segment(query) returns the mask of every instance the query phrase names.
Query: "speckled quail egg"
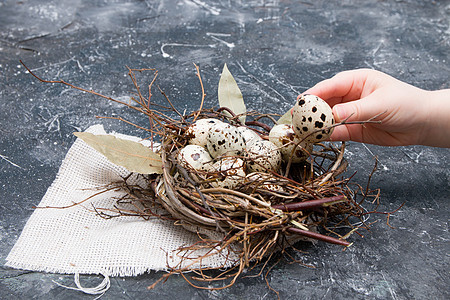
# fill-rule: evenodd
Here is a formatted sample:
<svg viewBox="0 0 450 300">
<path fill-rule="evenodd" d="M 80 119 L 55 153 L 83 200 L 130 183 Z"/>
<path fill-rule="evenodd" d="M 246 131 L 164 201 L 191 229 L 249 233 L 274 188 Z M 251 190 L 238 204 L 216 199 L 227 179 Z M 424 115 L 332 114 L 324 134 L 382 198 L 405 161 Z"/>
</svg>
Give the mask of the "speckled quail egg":
<svg viewBox="0 0 450 300">
<path fill-rule="evenodd" d="M 223 123 L 223 122 L 217 119 L 209 118 L 205 119 L 200 119 L 195 122 L 191 125 L 189 127 L 186 131 L 186 135 L 190 136 L 189 143 L 189 144 L 198 145 L 204 147 L 206 147 L 208 134 L 212 126 L 219 123 Z"/>
<path fill-rule="evenodd" d="M 283 188 L 278 184 L 273 183 L 275 178 L 266 173 L 254 172 L 249 174 L 248 174 L 245 179 L 245 183 L 250 184 L 251 184 L 257 188 L 260 188 L 271 191 L 283 191 Z"/>
<path fill-rule="evenodd" d="M 306 160 L 312 150 L 313 145 L 305 141 L 301 141 L 299 137 L 295 133 L 291 125 L 285 124 L 280 124 L 272 127 L 272 128 L 269 134 L 269 140 L 277 146 L 281 153 L 284 161 L 288 162 L 291 157 L 292 163 L 299 163 Z"/>
<path fill-rule="evenodd" d="M 306 94 L 299 97 L 292 111 L 293 127 L 296 134 L 302 139 L 306 137 L 306 140 L 312 143 L 320 142 L 327 139 L 332 134 L 333 129 L 328 128 L 334 124 L 334 119 L 331 107 L 322 99 L 314 95 L 310 95 Z M 309 136 L 307 136 L 313 132 L 315 133 Z M 314 132 L 318 130 L 321 131 Z"/>
<path fill-rule="evenodd" d="M 254 142 L 262 139 L 257 133 L 249 128 L 244 126 L 241 126 L 237 128 L 241 134 L 244 140 L 246 147 L 248 147 Z"/>
<path fill-rule="evenodd" d="M 245 177 L 244 162 L 241 158 L 231 157 L 226 157 L 214 163 L 211 170 L 213 171 L 220 172 L 221 178 L 211 183 L 212 186 L 217 187 L 221 187 L 225 188 L 232 189 L 237 186 L 241 182 L 242 182 Z"/>
<path fill-rule="evenodd" d="M 265 140 L 255 141 L 250 147 L 247 148 L 247 152 L 246 157 L 248 161 L 247 163 L 247 167 L 250 172 L 257 172 L 278 171 L 281 165 L 282 158 L 281 153 L 276 145 L 269 141 Z"/>
<path fill-rule="evenodd" d="M 207 148 L 210 154 L 214 158 L 223 155 L 233 155 L 240 154 L 244 150 L 245 146 L 244 140 L 239 131 L 236 127 L 226 123 L 219 123 L 213 125 L 210 130 L 207 137 Z"/>
<path fill-rule="evenodd" d="M 206 149 L 200 146 L 196 145 L 187 145 L 179 151 L 177 157 L 178 162 L 185 168 L 191 168 L 195 170 L 204 170 L 206 171 L 210 169 L 212 165 L 212 159 L 210 155 Z"/>
</svg>

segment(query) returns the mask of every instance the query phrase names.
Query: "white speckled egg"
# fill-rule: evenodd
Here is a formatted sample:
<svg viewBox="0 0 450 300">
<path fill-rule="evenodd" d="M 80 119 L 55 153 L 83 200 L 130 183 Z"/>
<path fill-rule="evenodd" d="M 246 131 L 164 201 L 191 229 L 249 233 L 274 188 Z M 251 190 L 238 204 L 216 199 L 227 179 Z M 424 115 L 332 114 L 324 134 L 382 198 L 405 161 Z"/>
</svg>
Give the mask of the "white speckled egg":
<svg viewBox="0 0 450 300">
<path fill-rule="evenodd" d="M 260 188 L 271 191 L 283 191 L 283 189 L 279 184 L 273 183 L 277 180 L 270 175 L 266 173 L 253 172 L 253 173 L 248 174 L 245 179 L 245 183 L 250 184 L 256 187 L 256 188 Z"/>
<path fill-rule="evenodd" d="M 247 163 L 247 167 L 250 172 L 257 172 L 278 171 L 281 165 L 282 158 L 281 153 L 276 145 L 269 141 L 265 140 L 261 140 L 253 143 L 247 150 L 247 157 L 248 161 Z"/>
<path fill-rule="evenodd" d="M 177 156 L 177 160 L 182 166 L 186 168 L 190 168 L 196 170 L 209 170 L 212 165 L 212 159 L 210 155 L 205 148 L 197 145 L 187 145 L 180 150 Z"/>
<path fill-rule="evenodd" d="M 205 119 L 200 119 L 195 122 L 191 125 L 189 127 L 186 131 L 186 135 L 190 136 L 189 143 L 189 144 L 198 145 L 204 147 L 206 147 L 208 134 L 212 126 L 219 123 L 223 123 L 223 122 L 217 119 L 209 118 Z"/>
<path fill-rule="evenodd" d="M 207 139 L 207 148 L 210 154 L 214 158 L 223 155 L 234 155 L 239 154 L 243 151 L 245 147 L 245 143 L 243 138 L 240 133 L 236 127 L 226 123 L 219 123 L 213 125 L 210 130 Z"/>
<path fill-rule="evenodd" d="M 262 139 L 257 133 L 249 128 L 244 126 L 241 126 L 237 128 L 241 134 L 244 140 L 246 147 L 248 147 L 254 142 Z"/>
<path fill-rule="evenodd" d="M 244 162 L 242 159 L 233 157 L 226 157 L 213 164 L 212 170 L 219 172 L 222 178 L 215 181 L 211 183 L 212 186 L 217 187 L 221 187 L 231 189 L 235 188 L 239 183 L 243 182 L 245 175 L 244 166 Z"/>
<path fill-rule="evenodd" d="M 322 99 L 314 95 L 301 95 L 297 101 L 293 109 L 292 116 L 293 120 L 293 128 L 296 134 L 297 134 L 301 140 L 307 136 L 306 140 L 312 143 L 320 142 L 327 139 L 332 133 L 333 129 L 324 129 L 334 124 L 334 119 L 331 107 Z M 309 136 L 308 135 L 317 130 L 319 131 Z"/>
<path fill-rule="evenodd" d="M 292 163 L 299 163 L 306 160 L 312 150 L 313 145 L 305 141 L 300 142 L 299 137 L 295 133 L 291 125 L 285 124 L 280 124 L 272 127 L 272 128 L 269 134 L 269 140 L 277 146 L 281 153 L 284 161 L 287 163 L 292 155 Z"/>
</svg>

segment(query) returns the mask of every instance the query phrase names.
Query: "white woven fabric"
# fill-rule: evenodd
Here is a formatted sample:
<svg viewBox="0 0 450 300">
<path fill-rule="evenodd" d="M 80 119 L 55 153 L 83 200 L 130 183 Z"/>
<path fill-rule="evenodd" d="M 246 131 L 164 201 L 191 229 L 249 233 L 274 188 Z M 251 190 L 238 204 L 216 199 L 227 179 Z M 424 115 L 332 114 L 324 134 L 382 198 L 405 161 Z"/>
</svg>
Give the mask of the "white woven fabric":
<svg viewBox="0 0 450 300">
<path fill-rule="evenodd" d="M 100 218 L 91 207 L 113 208 L 115 197 L 121 196 L 120 192 L 112 191 L 96 196 L 82 204 L 63 209 L 48 208 L 35 210 L 25 226 L 21 235 L 8 256 L 6 265 L 15 268 L 59 273 L 104 274 L 112 276 L 133 276 L 152 270 L 166 270 L 168 266 L 176 266 L 180 261 L 177 251 L 180 247 L 191 245 L 199 241 L 198 236 L 171 222 L 154 219 L 147 221 L 137 217 L 123 217 L 108 219 Z M 78 138 L 67 154 L 54 181 L 47 191 L 38 207 L 61 207 L 81 202 L 90 196 L 99 192 L 97 188 L 118 180 L 129 173 L 125 169 L 111 163 L 102 155 Z M 223 255 L 214 255 L 201 260 L 202 267 L 214 267 L 229 266 L 230 262 L 225 259 Z M 106 134 L 102 125 L 95 125 L 86 130 L 94 134 Z M 138 138 L 116 134 L 114 135 L 139 141 Z"/>
</svg>

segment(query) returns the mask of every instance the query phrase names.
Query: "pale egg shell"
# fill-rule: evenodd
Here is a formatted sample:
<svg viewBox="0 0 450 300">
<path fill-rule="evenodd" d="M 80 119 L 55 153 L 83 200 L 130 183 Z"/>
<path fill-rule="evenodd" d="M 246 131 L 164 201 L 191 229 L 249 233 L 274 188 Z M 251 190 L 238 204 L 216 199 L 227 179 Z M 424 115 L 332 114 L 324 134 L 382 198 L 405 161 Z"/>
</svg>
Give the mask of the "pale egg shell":
<svg viewBox="0 0 450 300">
<path fill-rule="evenodd" d="M 278 184 L 273 183 L 276 179 L 266 173 L 253 172 L 253 173 L 248 174 L 245 179 L 245 183 L 251 184 L 255 186 L 255 187 L 277 192 L 278 191 L 283 191 L 283 188 Z"/>
<path fill-rule="evenodd" d="M 262 139 L 257 133 L 249 128 L 244 126 L 239 126 L 238 129 L 242 136 L 244 140 L 246 147 L 248 147 L 254 142 Z"/>
<path fill-rule="evenodd" d="M 265 140 L 261 140 L 253 143 L 247 150 L 247 167 L 250 172 L 255 172 L 278 171 L 281 165 L 282 158 L 281 153 L 276 145 L 269 141 Z"/>
<path fill-rule="evenodd" d="M 295 133 L 291 125 L 285 124 L 280 124 L 273 126 L 269 134 L 269 140 L 277 146 L 280 151 L 282 155 L 283 161 L 288 162 L 292 155 L 291 163 L 299 163 L 306 160 L 309 156 L 309 154 L 312 150 L 313 145 L 305 141 L 301 141 L 299 137 Z"/>
<path fill-rule="evenodd" d="M 224 176 L 223 180 L 218 180 L 210 183 L 214 187 L 221 187 L 231 189 L 235 188 L 239 183 L 243 182 L 245 177 L 244 162 L 241 158 L 230 157 L 226 157 L 214 163 L 212 167 L 212 170 L 219 172 Z"/>
<path fill-rule="evenodd" d="M 233 155 L 240 154 L 244 150 L 245 146 L 244 140 L 239 131 L 236 127 L 226 123 L 219 123 L 213 125 L 210 130 L 207 139 L 207 148 L 210 154 L 214 159 L 222 155 Z"/>
<path fill-rule="evenodd" d="M 300 139 L 307 137 L 306 140 L 311 143 L 316 143 L 328 139 L 334 129 L 328 128 L 335 123 L 331 107 L 322 99 L 314 95 L 301 95 L 297 101 L 293 109 L 292 114 L 293 129 Z M 314 135 L 310 133 L 315 132 Z M 321 131 L 314 132 L 318 130 Z"/>
<path fill-rule="evenodd" d="M 204 147 L 206 147 L 207 141 L 207 137 L 212 126 L 219 123 L 223 123 L 223 122 L 217 119 L 209 118 L 205 119 L 200 119 L 195 122 L 191 125 L 189 127 L 186 131 L 186 135 L 190 136 L 189 143 L 189 144 L 198 145 Z"/>
<path fill-rule="evenodd" d="M 177 157 L 178 162 L 185 168 L 190 168 L 196 170 L 204 170 L 206 171 L 210 169 L 212 165 L 212 159 L 210 155 L 206 149 L 200 146 L 196 145 L 187 145 L 179 151 Z"/>
</svg>

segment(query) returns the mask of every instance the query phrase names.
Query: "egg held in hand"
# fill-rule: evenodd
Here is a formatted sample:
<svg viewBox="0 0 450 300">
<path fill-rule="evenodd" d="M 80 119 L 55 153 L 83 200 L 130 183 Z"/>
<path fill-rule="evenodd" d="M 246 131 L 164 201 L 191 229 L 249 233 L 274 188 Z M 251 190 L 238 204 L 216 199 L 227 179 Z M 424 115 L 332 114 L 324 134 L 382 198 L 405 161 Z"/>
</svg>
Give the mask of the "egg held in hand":
<svg viewBox="0 0 450 300">
<path fill-rule="evenodd" d="M 334 129 L 330 127 L 335 123 L 331 107 L 322 99 L 314 95 L 305 94 L 299 97 L 292 111 L 292 119 L 293 129 L 298 137 L 310 143 L 316 143 L 322 141 L 327 140 Z"/>
</svg>

